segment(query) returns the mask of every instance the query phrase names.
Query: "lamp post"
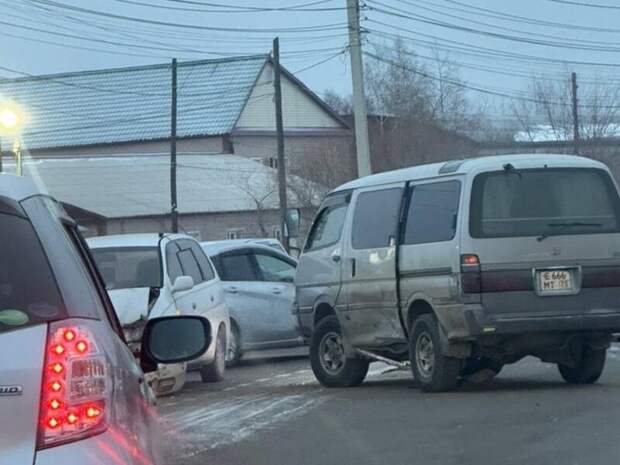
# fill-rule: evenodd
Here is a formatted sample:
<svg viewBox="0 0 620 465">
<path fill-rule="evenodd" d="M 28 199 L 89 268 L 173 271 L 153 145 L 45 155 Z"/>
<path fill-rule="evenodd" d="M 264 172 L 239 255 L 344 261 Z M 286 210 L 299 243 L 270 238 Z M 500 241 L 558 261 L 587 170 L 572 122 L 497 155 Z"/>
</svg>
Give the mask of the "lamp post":
<svg viewBox="0 0 620 465">
<path fill-rule="evenodd" d="M 23 123 L 23 117 L 18 107 L 11 103 L 0 103 L 0 137 L 5 136 L 9 136 L 14 138 L 13 149 L 16 159 L 16 174 L 22 176 L 22 168 L 21 145 L 19 137 Z M 0 173 L 3 169 L 2 164 L 2 147 L 0 141 Z"/>
</svg>

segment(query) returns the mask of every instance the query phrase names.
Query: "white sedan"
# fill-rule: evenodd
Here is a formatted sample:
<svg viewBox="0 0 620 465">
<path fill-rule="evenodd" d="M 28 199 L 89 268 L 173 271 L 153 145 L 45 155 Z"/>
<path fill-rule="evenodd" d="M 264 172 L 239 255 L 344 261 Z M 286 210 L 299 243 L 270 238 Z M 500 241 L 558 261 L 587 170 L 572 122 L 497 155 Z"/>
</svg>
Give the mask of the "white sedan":
<svg viewBox="0 0 620 465">
<path fill-rule="evenodd" d="M 196 240 L 189 236 L 177 234 L 129 234 L 89 238 L 88 243 L 123 327 L 128 342 L 138 348 L 147 319 L 163 316 L 182 315 L 201 315 L 210 321 L 213 337 L 212 342 L 206 353 L 196 362 L 191 363 L 191 367 L 198 369 L 204 382 L 214 382 L 223 380 L 225 368 L 225 359 L 230 328 L 228 308 L 225 301 L 222 286 L 216 271 Z M 185 381 L 185 365 L 162 365 L 153 376 L 151 384 L 158 395 L 169 394 L 181 389 Z"/>
</svg>

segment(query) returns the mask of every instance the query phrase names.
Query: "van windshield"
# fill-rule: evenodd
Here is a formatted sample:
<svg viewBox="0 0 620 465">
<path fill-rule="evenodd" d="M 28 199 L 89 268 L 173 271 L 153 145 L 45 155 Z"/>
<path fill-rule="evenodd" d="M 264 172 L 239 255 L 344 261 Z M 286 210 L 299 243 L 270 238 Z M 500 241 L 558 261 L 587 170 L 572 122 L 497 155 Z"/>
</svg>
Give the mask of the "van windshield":
<svg viewBox="0 0 620 465">
<path fill-rule="evenodd" d="M 0 214 L 0 333 L 21 327 L 64 318 L 66 314 L 65 308 L 53 275 L 36 233 L 28 220 L 7 214 Z"/>
<path fill-rule="evenodd" d="M 610 233 L 619 231 L 619 199 L 611 178 L 605 171 L 596 169 L 559 169 L 545 168 L 543 169 L 513 170 L 480 174 L 475 179 L 473 184 L 470 217 L 470 233 L 475 238 L 489 237 L 541 236 L 567 234 Z"/>
<path fill-rule="evenodd" d="M 114 248 L 90 249 L 108 290 L 136 288 L 158 288 L 162 287 L 161 264 L 159 250 L 155 247 L 120 247 Z"/>
</svg>

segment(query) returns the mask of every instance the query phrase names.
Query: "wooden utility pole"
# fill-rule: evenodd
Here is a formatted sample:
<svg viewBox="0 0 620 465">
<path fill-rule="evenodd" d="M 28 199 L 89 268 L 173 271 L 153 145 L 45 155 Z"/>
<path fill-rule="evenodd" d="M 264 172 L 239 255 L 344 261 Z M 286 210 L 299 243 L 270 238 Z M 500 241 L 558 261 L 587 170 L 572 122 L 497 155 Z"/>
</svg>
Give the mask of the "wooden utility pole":
<svg viewBox="0 0 620 465">
<path fill-rule="evenodd" d="M 572 102 L 573 124 L 573 134 L 574 154 L 578 155 L 580 151 L 580 145 L 579 122 L 578 107 L 577 88 L 578 90 L 577 81 L 577 76 L 575 72 L 572 72 L 571 76 L 572 90 Z"/>
<path fill-rule="evenodd" d="M 371 174 L 371 165 L 369 145 L 368 124 L 367 109 L 364 88 L 363 67 L 361 41 L 359 7 L 359 0 L 347 0 L 347 6 L 349 37 L 349 44 L 351 60 L 352 85 L 353 89 L 353 102 L 356 148 L 357 156 L 358 176 L 361 177 Z"/>
<path fill-rule="evenodd" d="M 177 60 L 176 58 L 172 60 L 172 90 L 171 113 L 171 143 L 170 147 L 171 163 L 170 183 L 171 193 L 171 228 L 173 233 L 178 233 L 177 188 L 177 157 L 176 148 L 177 126 Z"/>
<path fill-rule="evenodd" d="M 286 233 L 287 201 L 286 169 L 284 149 L 284 135 L 282 105 L 281 79 L 279 39 L 277 36 L 273 42 L 274 89 L 275 97 L 275 110 L 277 138 L 278 182 L 280 214 L 280 221 L 281 239 L 284 247 L 287 252 L 289 251 L 289 239 Z"/>
</svg>

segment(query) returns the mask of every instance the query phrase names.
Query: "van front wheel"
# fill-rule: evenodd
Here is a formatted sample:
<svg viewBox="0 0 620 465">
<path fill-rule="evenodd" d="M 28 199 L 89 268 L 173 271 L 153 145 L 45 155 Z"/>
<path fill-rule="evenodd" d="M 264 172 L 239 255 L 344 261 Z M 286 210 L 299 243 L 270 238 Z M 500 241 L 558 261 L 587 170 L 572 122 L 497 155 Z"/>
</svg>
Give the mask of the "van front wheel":
<svg viewBox="0 0 620 465">
<path fill-rule="evenodd" d="M 574 384 L 591 384 L 596 382 L 602 374 L 606 359 L 606 349 L 593 349 L 587 346 L 583 346 L 581 356 L 574 367 L 558 364 L 559 371 L 562 377 L 567 383 Z"/>
<path fill-rule="evenodd" d="M 318 381 L 326 387 L 352 387 L 360 385 L 363 381 L 367 373 L 369 365 L 367 360 L 346 357 L 341 328 L 336 316 L 331 315 L 320 320 L 313 333 L 310 345 L 310 360 L 312 369 Z"/>
<path fill-rule="evenodd" d="M 411 367 L 414 376 L 422 389 L 427 392 L 439 392 L 453 390 L 458 382 L 462 364 L 460 359 L 446 356 L 441 352 L 439 329 L 439 324 L 433 314 L 423 314 L 415 320 L 410 331 L 410 338 L 409 343 Z"/>
</svg>

